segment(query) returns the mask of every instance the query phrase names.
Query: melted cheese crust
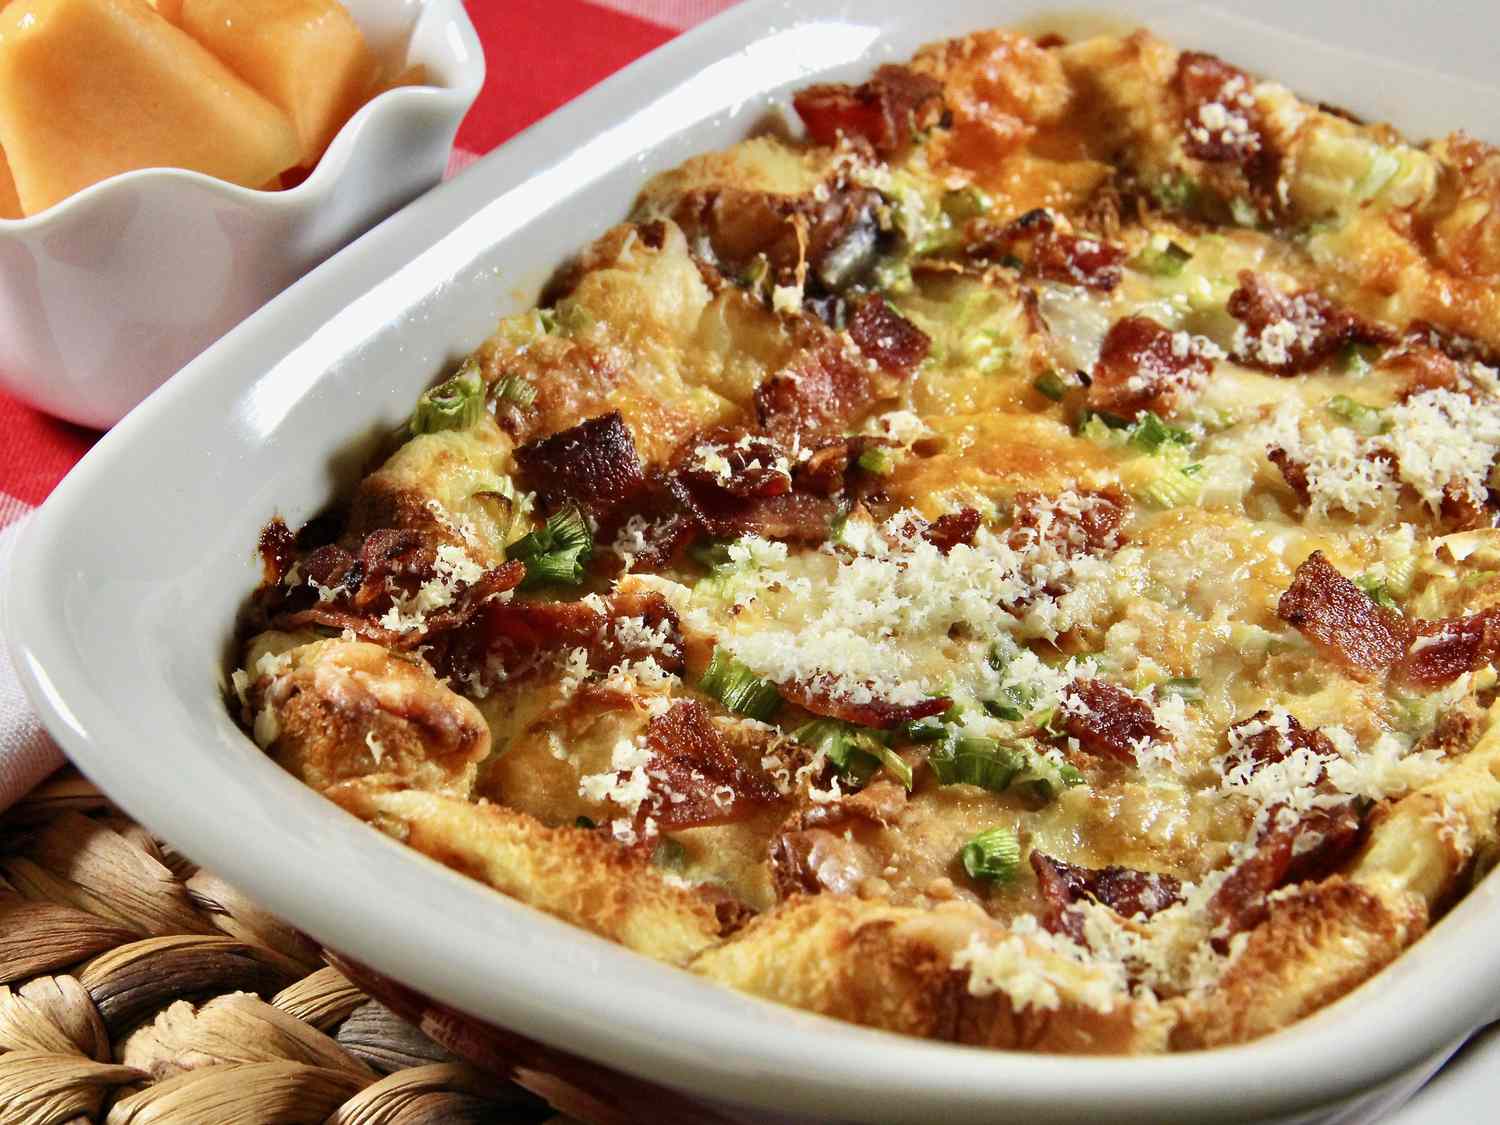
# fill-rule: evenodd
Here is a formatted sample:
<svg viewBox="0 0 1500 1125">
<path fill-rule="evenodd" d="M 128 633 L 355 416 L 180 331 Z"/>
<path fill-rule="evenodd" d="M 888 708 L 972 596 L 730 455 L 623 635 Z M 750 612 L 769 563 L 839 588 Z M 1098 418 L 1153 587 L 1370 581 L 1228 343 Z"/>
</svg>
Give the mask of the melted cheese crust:
<svg viewBox="0 0 1500 1125">
<path fill-rule="evenodd" d="M 1299 566 L 1314 553 L 1415 619 L 1453 618 L 1500 604 L 1500 533 L 1489 529 L 1491 469 L 1500 450 L 1500 379 L 1481 359 L 1500 352 L 1500 155 L 1461 134 L 1422 146 L 1319 109 L 1271 82 L 1233 76 L 1214 99 L 1187 101 L 1184 55 L 1146 33 L 1047 47 L 998 30 L 924 49 L 911 68 L 941 84 L 945 121 L 886 155 L 847 137 L 834 146 L 760 138 L 690 161 L 647 185 L 632 220 L 605 235 L 560 279 L 553 307 L 508 319 L 474 357 L 487 388 L 525 385 L 524 409 L 494 406 L 471 426 L 412 437 L 360 485 L 349 529 L 422 528 L 447 544 L 434 579 L 393 611 L 398 641 L 541 525 L 516 450 L 618 410 L 647 479 L 679 470 L 686 451 L 728 481 L 729 465 L 701 434 L 765 429 L 756 391 L 821 347 L 838 346 L 870 372 L 871 394 L 854 416 L 786 443 L 788 477 L 833 439 L 882 438 L 886 455 L 820 542 L 745 532 L 708 567 L 681 553 L 662 568 L 636 567 L 654 532 L 652 511 L 622 522 L 585 585 L 493 594 L 495 606 L 646 594 L 666 600 L 680 628 L 680 664 L 641 616 L 603 613 L 632 654 L 599 668 L 585 645 L 562 645 L 521 666 L 439 676 L 430 648 L 361 642 L 326 626 L 248 636 L 234 704 L 260 743 L 297 775 L 380 828 L 523 901 L 714 980 L 827 1015 L 912 1034 L 1016 1049 L 1143 1053 L 1213 1046 L 1267 1034 L 1340 997 L 1397 956 L 1456 895 L 1496 841 L 1500 736 L 1489 723 L 1494 671 L 1485 665 L 1420 691 L 1338 665 L 1277 612 Z M 716 649 L 772 684 L 818 683 L 843 703 L 908 706 L 943 695 L 951 735 L 1025 749 L 1038 769 L 1079 771 L 1051 792 L 941 781 L 929 745 L 895 734 L 889 747 L 912 773 L 852 780 L 797 734 L 814 715 L 789 701 L 768 724 L 735 714 L 698 685 Z M 659 831 L 651 820 L 652 724 L 682 700 L 696 700 L 740 767 L 773 780 L 782 798 L 723 822 Z M 1260 920 L 1229 933 L 1213 903 L 1276 824 L 1353 800 L 1363 834 L 1330 870 L 1271 889 Z M 1169 877 L 1181 891 L 1156 913 L 1125 917 L 1094 893 L 1076 898 L 1069 930 L 1026 862 L 1007 880 L 974 877 L 961 859 L 968 841 L 997 825 L 1014 831 L 1023 855 Z M 1155 321 L 1176 361 L 1202 357 L 1207 375 L 1170 374 L 1155 407 L 1167 438 L 1092 406 L 1115 327 L 1131 316 Z M 1232 311 L 1248 273 L 1282 295 L 1310 293 L 1382 330 L 1381 346 L 1348 345 L 1293 374 L 1277 373 L 1332 314 L 1314 308 L 1253 325 Z M 852 304 L 873 291 L 931 343 L 909 376 L 861 351 L 819 291 Z M 1091 706 L 1068 693 L 1077 680 L 1100 680 L 1129 695 L 1155 729 L 1114 758 L 1093 752 L 1066 724 Z M 1075 254 L 1118 247 L 1113 284 L 1093 285 L 1022 260 L 1029 234 L 1007 226 L 1038 207 Z M 1234 757 L 1250 729 L 1284 735 L 1293 719 L 1330 747 L 1250 768 Z M 830 283 L 837 251 L 807 260 L 835 203 L 860 216 L 839 245 L 862 255 L 856 280 Z M 1119 499 L 1125 519 L 1107 545 L 1070 543 L 1067 528 L 1102 494 Z M 942 550 L 919 529 L 967 509 L 981 518 L 970 539 Z M 1411 340 L 1434 335 L 1450 383 L 1414 383 Z M 1046 499 L 1040 534 L 1016 534 L 1031 496 Z M 1208 145 L 1254 147 L 1260 162 L 1205 158 Z M 1456 531 L 1455 497 L 1482 512 Z"/>
</svg>

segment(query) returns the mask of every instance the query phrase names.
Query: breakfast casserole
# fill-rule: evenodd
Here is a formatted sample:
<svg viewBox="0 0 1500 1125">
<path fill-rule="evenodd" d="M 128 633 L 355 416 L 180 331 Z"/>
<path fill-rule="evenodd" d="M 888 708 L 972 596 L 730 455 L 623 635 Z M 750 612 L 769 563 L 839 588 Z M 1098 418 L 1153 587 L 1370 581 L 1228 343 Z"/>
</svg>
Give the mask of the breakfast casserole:
<svg viewBox="0 0 1500 1125">
<path fill-rule="evenodd" d="M 1500 642 L 1500 542 L 1491 474 L 1500 446 L 1500 151 L 1461 133 L 1424 145 L 1144 32 L 1071 41 L 991 30 L 935 45 L 858 83 L 800 90 L 779 127 L 652 179 L 630 216 L 557 272 L 536 309 L 504 318 L 491 338 L 432 390 L 344 503 L 295 531 L 274 520 L 260 539 L 266 579 L 245 609 L 229 702 L 255 740 L 284 770 L 395 839 L 530 906 L 717 983 L 857 1024 L 946 1041 L 1057 1053 L 1160 1053 L 1242 1042 L 1281 1028 L 1345 994 L 1396 958 L 1491 866 L 1500 801 L 1500 737 L 1490 720 Z"/>
</svg>

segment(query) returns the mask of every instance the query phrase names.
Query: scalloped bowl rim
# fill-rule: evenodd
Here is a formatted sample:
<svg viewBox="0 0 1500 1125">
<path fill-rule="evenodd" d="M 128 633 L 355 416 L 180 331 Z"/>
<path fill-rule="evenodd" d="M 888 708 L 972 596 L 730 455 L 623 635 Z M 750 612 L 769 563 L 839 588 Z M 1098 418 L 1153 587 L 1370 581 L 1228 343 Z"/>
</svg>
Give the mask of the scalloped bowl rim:
<svg viewBox="0 0 1500 1125">
<path fill-rule="evenodd" d="M 378 116 L 388 116 L 427 103 L 464 112 L 476 98 L 485 78 L 484 54 L 461 0 L 424 0 L 407 38 L 414 37 L 418 23 L 441 6 L 460 16 L 465 49 L 458 81 L 451 84 L 426 84 L 391 88 L 367 100 L 339 129 L 308 176 L 294 187 L 277 191 L 242 186 L 202 172 L 170 166 L 139 168 L 113 175 L 82 188 L 33 216 L 0 220 L 0 234 L 29 234 L 76 219 L 81 212 L 106 203 L 111 195 L 145 180 L 174 182 L 211 195 L 269 212 L 295 210 L 328 194 L 347 167 L 368 124 Z"/>
</svg>

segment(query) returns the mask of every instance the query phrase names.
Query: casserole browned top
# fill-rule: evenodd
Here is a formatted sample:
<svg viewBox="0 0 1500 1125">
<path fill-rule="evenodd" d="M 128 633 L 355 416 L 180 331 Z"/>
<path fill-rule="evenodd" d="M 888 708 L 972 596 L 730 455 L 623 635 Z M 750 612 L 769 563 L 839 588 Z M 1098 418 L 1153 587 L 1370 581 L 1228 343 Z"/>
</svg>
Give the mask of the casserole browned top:
<svg viewBox="0 0 1500 1125">
<path fill-rule="evenodd" d="M 301 779 L 383 830 L 504 892 L 636 949 L 760 995 L 877 1027 L 963 1042 L 1075 1052 L 1153 1052 L 1241 1041 L 1278 1028 L 1343 994 L 1395 957 L 1462 891 L 1494 844 L 1500 736 L 1487 734 L 1500 630 L 1500 541 L 1489 484 L 1500 441 L 1497 185 L 1500 155 L 1462 134 L 1423 147 L 1146 34 L 1067 43 L 993 31 L 934 46 L 856 86 L 814 86 L 793 100 L 807 138 L 765 136 L 692 160 L 648 184 L 634 214 L 557 275 L 543 307 L 507 319 L 457 374 L 424 395 L 397 447 L 328 518 L 263 537 L 268 579 L 248 608 L 233 703 L 258 742 Z"/>
</svg>

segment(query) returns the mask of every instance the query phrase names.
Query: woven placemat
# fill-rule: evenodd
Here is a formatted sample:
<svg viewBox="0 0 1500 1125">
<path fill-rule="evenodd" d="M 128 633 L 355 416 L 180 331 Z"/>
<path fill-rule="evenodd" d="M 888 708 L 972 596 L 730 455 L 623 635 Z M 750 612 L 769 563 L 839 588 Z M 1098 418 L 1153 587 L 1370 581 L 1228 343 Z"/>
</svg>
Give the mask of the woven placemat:
<svg viewBox="0 0 1500 1125">
<path fill-rule="evenodd" d="M 69 769 L 50 779 L 0 818 L 0 1125 L 219 1125 L 323 1125 L 463 1125 L 468 1122 L 569 1124 L 536 1096 L 461 1062 L 325 963 L 318 946 L 127 819 L 88 781 Z"/>
</svg>

